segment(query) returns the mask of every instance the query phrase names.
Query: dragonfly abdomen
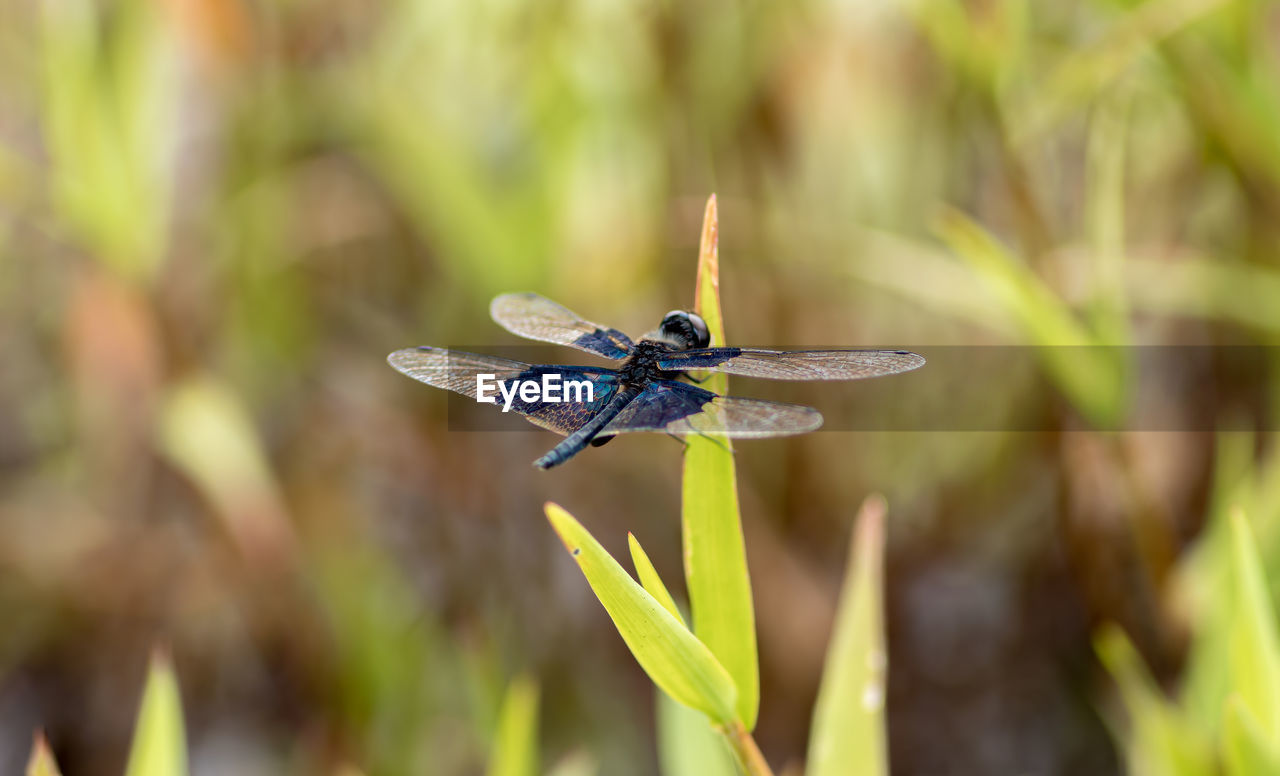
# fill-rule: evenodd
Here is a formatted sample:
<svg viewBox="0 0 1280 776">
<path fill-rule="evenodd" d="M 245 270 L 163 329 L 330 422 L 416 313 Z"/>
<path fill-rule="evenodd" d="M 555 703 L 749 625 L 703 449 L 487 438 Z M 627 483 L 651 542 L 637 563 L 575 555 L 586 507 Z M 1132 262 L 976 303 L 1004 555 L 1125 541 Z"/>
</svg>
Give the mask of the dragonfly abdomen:
<svg viewBox="0 0 1280 776">
<path fill-rule="evenodd" d="M 562 464 L 582 450 L 633 400 L 637 397 L 642 390 L 632 385 L 624 385 L 603 408 L 584 425 L 570 434 L 551 450 L 534 462 L 534 466 L 545 470 Z"/>
</svg>

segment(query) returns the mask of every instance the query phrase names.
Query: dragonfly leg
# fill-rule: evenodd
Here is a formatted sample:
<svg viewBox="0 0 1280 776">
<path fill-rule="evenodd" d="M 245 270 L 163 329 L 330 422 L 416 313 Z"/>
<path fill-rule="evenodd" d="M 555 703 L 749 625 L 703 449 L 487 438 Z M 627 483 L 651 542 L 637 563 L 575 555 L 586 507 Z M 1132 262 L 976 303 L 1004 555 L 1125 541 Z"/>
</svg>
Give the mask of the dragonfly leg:
<svg viewBox="0 0 1280 776">
<path fill-rule="evenodd" d="M 709 440 L 719 446 L 727 452 L 732 453 L 732 451 L 722 439 L 708 434 L 700 430 L 695 429 L 695 433 L 699 436 Z"/>
</svg>

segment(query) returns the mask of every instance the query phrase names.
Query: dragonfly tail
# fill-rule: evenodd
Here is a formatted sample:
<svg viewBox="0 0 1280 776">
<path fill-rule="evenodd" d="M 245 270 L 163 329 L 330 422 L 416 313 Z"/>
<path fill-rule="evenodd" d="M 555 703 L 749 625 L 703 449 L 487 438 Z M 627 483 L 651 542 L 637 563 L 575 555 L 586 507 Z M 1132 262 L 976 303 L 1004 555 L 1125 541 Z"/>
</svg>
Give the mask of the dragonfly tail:
<svg viewBox="0 0 1280 776">
<path fill-rule="evenodd" d="M 535 467 L 545 470 L 560 465 L 587 447 L 595 438 L 618 414 L 628 404 L 640 393 L 634 389 L 628 387 L 621 390 L 594 416 L 584 425 L 569 435 L 556 446 L 534 462 Z"/>
</svg>

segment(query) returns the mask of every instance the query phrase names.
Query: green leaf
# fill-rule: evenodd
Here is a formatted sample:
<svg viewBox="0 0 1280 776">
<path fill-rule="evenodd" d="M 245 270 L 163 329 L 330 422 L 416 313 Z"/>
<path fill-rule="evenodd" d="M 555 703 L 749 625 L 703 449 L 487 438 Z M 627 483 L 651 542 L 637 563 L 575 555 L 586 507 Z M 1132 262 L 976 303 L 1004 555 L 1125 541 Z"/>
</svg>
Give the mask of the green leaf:
<svg viewBox="0 0 1280 776">
<path fill-rule="evenodd" d="M 1163 696 L 1145 668 L 1138 654 L 1122 631 L 1114 625 L 1108 625 L 1098 635 L 1095 647 L 1098 656 L 1116 682 L 1130 721 L 1130 727 L 1126 749 L 1130 772 L 1136 776 L 1213 776 L 1215 772 L 1212 749 L 1204 733 Z"/>
<path fill-rule="evenodd" d="M 1128 396 L 1128 372 L 1121 349 L 1099 347 L 1104 344 L 1078 320 L 1066 303 L 1028 267 L 1016 259 L 989 233 L 959 212 L 949 211 L 940 221 L 937 231 L 955 253 L 966 261 L 974 272 L 986 282 L 995 296 L 1021 328 L 1027 341 L 1037 346 L 1044 367 L 1066 397 L 1093 423 L 1102 428 L 1114 428 L 1122 418 Z"/>
<path fill-rule="evenodd" d="M 61 776 L 59 769 L 45 737 L 42 732 L 37 732 L 35 736 L 32 751 L 26 769 L 26 776 Z"/>
<path fill-rule="evenodd" d="M 1233 557 L 1232 568 L 1232 615 L 1229 637 L 1229 668 L 1231 686 L 1268 738 L 1275 741 L 1280 736 L 1280 648 L 1277 637 L 1274 607 L 1268 595 L 1264 576 L 1251 529 L 1242 512 L 1236 509 L 1231 515 Z"/>
<path fill-rule="evenodd" d="M 1271 743 L 1252 714 L 1239 696 L 1232 696 L 1227 702 L 1223 725 L 1223 755 L 1226 776 L 1250 776 L 1280 773 L 1280 757 L 1275 744 Z"/>
<path fill-rule="evenodd" d="M 556 504 L 548 503 L 545 508 L 548 519 L 583 572 L 593 591 L 604 607 L 630 650 L 650 678 L 674 699 L 706 714 L 716 723 L 725 724 L 733 720 L 737 692 L 731 677 L 704 644 L 635 581 L 572 516 Z"/>
<path fill-rule="evenodd" d="M 538 753 L 538 687 L 535 681 L 525 675 L 513 680 L 508 687 L 501 709 L 487 773 L 488 776 L 534 776 L 539 772 Z"/>
<path fill-rule="evenodd" d="M 639 581 L 646 591 L 658 601 L 663 607 L 684 624 L 683 618 L 670 594 L 647 555 L 633 534 L 629 532 L 628 537 L 629 548 Z"/>
<path fill-rule="evenodd" d="M 660 693 L 656 703 L 657 734 L 660 769 L 663 776 L 734 776 L 738 773 L 733 754 L 724 737 L 715 731 L 704 716 Z"/>
<path fill-rule="evenodd" d="M 735 467 L 730 440 L 714 435 L 710 439 L 701 435 L 689 438 L 684 461 L 682 527 L 686 578 L 694 632 L 728 671 L 738 690 L 736 718 L 752 730 L 758 714 L 759 685 L 754 612 L 739 510 Z M 725 339 L 718 292 L 718 225 L 714 195 L 708 200 L 704 220 L 697 277 L 696 310 L 708 324 L 712 345 L 724 345 Z M 722 374 L 711 374 L 703 385 L 707 390 L 722 394 L 727 390 L 727 377 Z"/>
<path fill-rule="evenodd" d="M 164 652 L 158 651 L 153 654 L 139 711 L 125 776 L 182 776 L 188 772 L 184 726 L 178 683 L 169 658 Z"/>
<path fill-rule="evenodd" d="M 854 774 L 876 775 L 888 773 L 884 717 L 886 658 L 883 630 L 882 578 L 885 522 L 885 504 L 882 498 L 874 496 L 865 500 L 857 519 L 849 562 L 815 711 L 808 753 L 808 776 L 831 776 Z"/>
</svg>

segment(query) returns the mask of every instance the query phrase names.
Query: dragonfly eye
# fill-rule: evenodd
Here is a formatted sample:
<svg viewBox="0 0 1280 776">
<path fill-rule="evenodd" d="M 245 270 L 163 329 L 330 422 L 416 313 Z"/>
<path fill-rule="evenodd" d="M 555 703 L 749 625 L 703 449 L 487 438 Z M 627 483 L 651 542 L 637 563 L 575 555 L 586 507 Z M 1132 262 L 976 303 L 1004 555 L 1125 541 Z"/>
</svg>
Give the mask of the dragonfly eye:
<svg viewBox="0 0 1280 776">
<path fill-rule="evenodd" d="M 695 313 L 691 312 L 687 314 L 695 334 L 695 340 L 691 347 L 694 348 L 705 348 L 710 346 L 710 337 L 707 325 L 702 317 Z"/>
<path fill-rule="evenodd" d="M 705 321 L 695 313 L 677 310 L 669 312 L 664 318 L 661 327 L 662 334 L 685 349 L 698 348 L 706 348 L 709 344 L 709 334 Z"/>
</svg>

